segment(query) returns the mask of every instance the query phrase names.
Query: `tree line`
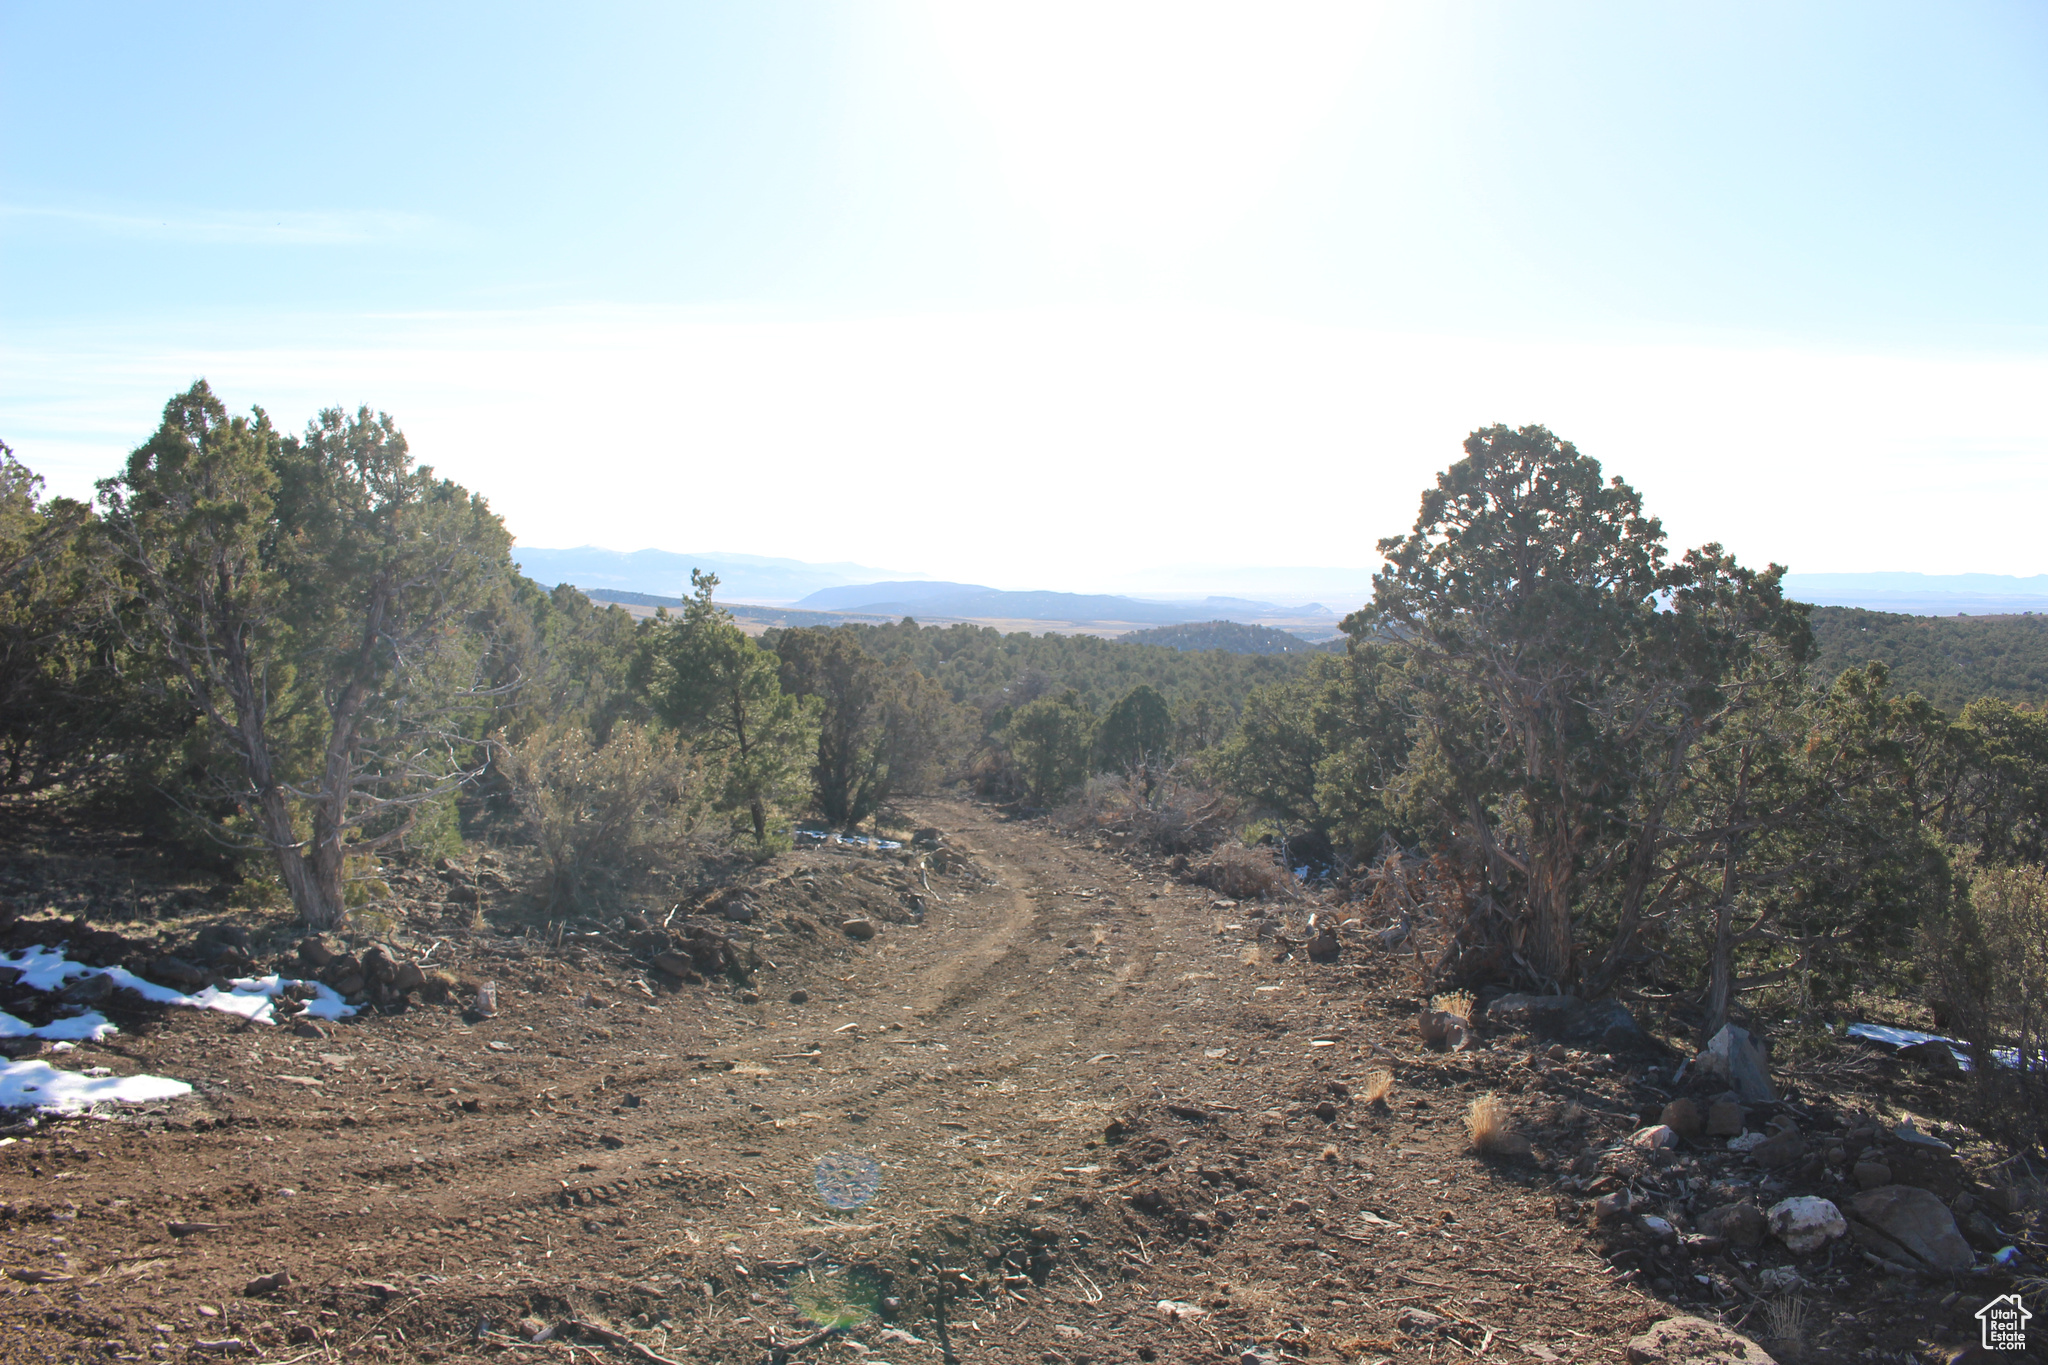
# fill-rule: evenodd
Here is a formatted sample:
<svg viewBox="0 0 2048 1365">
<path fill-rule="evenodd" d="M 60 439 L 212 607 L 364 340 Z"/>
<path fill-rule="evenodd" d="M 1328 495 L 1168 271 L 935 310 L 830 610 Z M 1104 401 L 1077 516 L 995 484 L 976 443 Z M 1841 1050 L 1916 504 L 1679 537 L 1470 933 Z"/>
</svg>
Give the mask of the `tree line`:
<svg viewBox="0 0 2048 1365">
<path fill-rule="evenodd" d="M 1345 652 L 1248 655 L 904 622 L 745 635 L 700 573 L 682 609 L 641 620 L 518 575 L 506 529 L 484 499 L 418 465 L 388 415 L 330 410 L 288 435 L 260 410 L 234 417 L 202 382 L 168 402 L 160 426 L 88 505 L 40 496 L 37 478 L 9 454 L 0 459 L 0 782 L 8 798 L 120 799 L 270 870 L 311 925 L 337 925 L 384 858 L 458 846 L 465 810 L 509 812 L 543 854 L 551 905 L 601 905 L 633 871 L 706 837 L 758 858 L 785 846 L 793 819 L 857 825 L 898 797 L 957 782 L 1028 812 L 1112 791 L 1129 808 L 1213 794 L 1290 869 L 1307 866 L 1366 895 L 1428 857 L 1454 881 L 1433 973 L 1594 994 L 1653 982 L 1686 995 L 1709 1034 L 1762 990 L 1789 991 L 1814 1009 L 1874 991 L 1929 999 L 1986 1048 L 2040 1036 L 2040 980 L 2016 986 L 1996 968 L 2048 932 L 2048 716 L 1984 696 L 1951 711 L 1891 686 L 1883 666 L 1819 658 L 1812 609 L 1784 598 L 1781 567 L 1749 568 L 1715 543 L 1676 553 L 1634 489 L 1542 427 L 1481 429 L 1423 497 L 1411 531 L 1382 540 L 1373 601 L 1344 620 Z"/>
</svg>

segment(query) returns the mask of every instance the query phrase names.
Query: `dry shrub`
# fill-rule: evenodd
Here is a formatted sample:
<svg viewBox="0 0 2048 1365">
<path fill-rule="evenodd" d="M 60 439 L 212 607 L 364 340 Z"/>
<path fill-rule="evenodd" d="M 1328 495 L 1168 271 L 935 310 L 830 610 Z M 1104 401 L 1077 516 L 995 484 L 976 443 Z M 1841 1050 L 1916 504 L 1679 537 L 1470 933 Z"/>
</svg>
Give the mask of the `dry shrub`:
<svg viewBox="0 0 2048 1365">
<path fill-rule="evenodd" d="M 702 807 L 702 786 L 700 766 L 684 744 L 636 726 L 618 726 L 604 746 L 595 748 L 581 725 L 549 724 L 510 751 L 506 765 L 514 796 L 548 868 L 543 892 L 551 910 L 588 907 L 604 895 L 617 893 L 653 859 L 673 851 L 687 835 Z"/>
<path fill-rule="evenodd" d="M 1405 928 L 1397 946 L 1412 957 L 1420 984 L 1474 981 L 1496 974 L 1508 957 L 1508 919 L 1490 897 L 1476 892 L 1480 879 L 1442 853 L 1423 858 L 1391 848 L 1353 881 L 1364 883 L 1362 918 L 1369 924 L 1391 921 Z"/>
<path fill-rule="evenodd" d="M 2036 867 L 1980 867 L 1965 861 L 1970 887 L 1947 917 L 1926 931 L 1925 958 L 1951 1025 L 1969 1045 L 1976 1063 L 1967 1078 L 1966 1105 L 1975 1124 L 2018 1150 L 2048 1142 L 2048 869 Z"/>
<path fill-rule="evenodd" d="M 1436 995 L 1431 1002 L 1431 1009 L 1452 1015 L 1468 1024 L 1471 1022 L 1475 999 L 1468 991 Z"/>
<path fill-rule="evenodd" d="M 1206 852 L 1226 837 L 1237 813 L 1234 801 L 1184 779 L 1176 770 L 1154 781 L 1133 780 L 1120 775 L 1099 775 L 1090 779 L 1075 797 L 1053 814 L 1056 825 L 1074 832 L 1124 834 L 1136 846 L 1164 856 Z"/>
<path fill-rule="evenodd" d="M 1365 1076 L 1361 1097 L 1366 1104 L 1385 1102 L 1394 1088 L 1395 1078 L 1391 1071 L 1384 1069 L 1374 1069 Z"/>
<path fill-rule="evenodd" d="M 1195 883 L 1209 887 L 1232 899 L 1243 900 L 1288 897 L 1294 892 L 1294 879 L 1273 850 L 1265 847 L 1247 847 L 1240 844 L 1224 844 L 1208 857 L 1189 866 L 1187 877 Z"/>
<path fill-rule="evenodd" d="M 1508 1105 L 1496 1095 L 1488 1094 L 1473 1101 L 1468 1111 L 1467 1122 L 1473 1150 L 1496 1155 L 1520 1155 L 1529 1152 L 1528 1142 L 1513 1131 Z"/>
</svg>

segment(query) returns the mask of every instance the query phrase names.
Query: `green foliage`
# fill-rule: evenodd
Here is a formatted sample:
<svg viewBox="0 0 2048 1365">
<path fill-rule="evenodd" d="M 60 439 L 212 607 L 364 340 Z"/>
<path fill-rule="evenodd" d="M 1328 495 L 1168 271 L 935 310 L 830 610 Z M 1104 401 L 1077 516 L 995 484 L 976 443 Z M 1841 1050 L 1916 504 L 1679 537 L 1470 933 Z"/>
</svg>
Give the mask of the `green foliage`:
<svg viewBox="0 0 2048 1365">
<path fill-rule="evenodd" d="M 1171 625 L 1130 632 L 1118 637 L 1120 643 L 1163 646 L 1185 651 L 1215 650 L 1254 655 L 1326 653 L 1341 652 L 1344 646 L 1342 638 L 1315 642 L 1273 627 L 1218 620 L 1209 622 Z"/>
<path fill-rule="evenodd" d="M 130 595 L 121 610 L 132 638 L 163 669 L 163 692 L 201 717 L 190 764 L 203 786 L 242 817 L 215 822 L 224 836 L 248 828 L 273 858 L 299 912 L 315 927 L 331 927 L 345 918 L 347 862 L 407 837 L 415 810 L 452 790 L 478 769 L 486 700 L 481 685 L 487 649 L 466 624 L 509 573 L 509 536 L 481 499 L 413 464 L 402 436 L 387 416 L 323 411 L 299 441 L 280 438 L 263 413 L 231 419 L 203 381 L 170 401 L 156 435 L 132 454 L 124 476 L 101 483 L 106 541 Z"/>
<path fill-rule="evenodd" d="M 1041 697 L 1020 707 L 1009 720 L 1001 737 L 1022 772 L 1031 800 L 1041 806 L 1058 799 L 1079 786 L 1087 778 L 1096 722 L 1073 689 L 1056 696 Z"/>
<path fill-rule="evenodd" d="M 806 778 L 817 754 L 819 700 L 786 694 L 779 683 L 779 658 L 757 646 L 713 600 L 718 577 L 693 571 L 693 595 L 680 618 L 664 620 L 648 641 L 643 674 L 652 711 L 665 724 L 680 734 L 715 771 L 716 808 L 746 816 L 757 848 L 768 841 L 770 815 L 805 802 Z"/>
<path fill-rule="evenodd" d="M 1161 769 L 1168 763 L 1174 735 L 1173 717 L 1166 701 L 1152 686 L 1140 683 L 1117 700 L 1103 717 L 1096 733 L 1096 771 L 1130 773 L 1142 767 Z"/>
<path fill-rule="evenodd" d="M 1901 694 L 1916 692 L 1953 714 L 1982 696 L 2039 709 L 2048 703 L 2048 615 L 1985 617 L 1921 617 L 1844 607 L 1812 607 L 1816 669 L 1829 677 L 1876 660 L 1887 667 L 1890 687 Z"/>
<path fill-rule="evenodd" d="M 1969 1043 L 1977 1063 L 1970 1076 L 1969 1097 L 1974 1119 L 2017 1149 L 2038 1148 L 2048 1134 L 2048 988 L 2048 870 L 2038 865 L 1986 866 L 1965 853 L 1958 870 L 1967 880 L 1967 894 L 1955 897 L 1950 914 L 1929 917 L 1923 937 L 1923 962 L 1939 995 L 1945 1024 Z"/>
<path fill-rule="evenodd" d="M 89 507 L 68 499 L 41 499 L 42 480 L 0 443 L 0 792 L 26 794 L 102 775 L 124 759 L 133 767 L 184 719 L 178 710 L 152 706 L 130 678 L 139 662 L 125 646 L 108 613 L 116 595 Z"/>
<path fill-rule="evenodd" d="M 1149 685 L 1177 711 L 1194 704 L 1207 706 L 1207 733 L 1219 738 L 1234 723 L 1235 713 L 1252 687 L 1296 675 L 1307 663 L 1307 655 L 1245 655 L 1216 650 L 1195 652 L 1081 636 L 1010 634 L 972 625 L 922 626 L 908 618 L 894 625 L 840 627 L 870 653 L 888 663 L 907 665 L 945 689 L 953 701 L 980 711 L 986 735 L 1001 729 L 1012 711 L 1039 696 L 1073 689 L 1085 708 L 1099 714 L 1139 683 Z"/>
</svg>

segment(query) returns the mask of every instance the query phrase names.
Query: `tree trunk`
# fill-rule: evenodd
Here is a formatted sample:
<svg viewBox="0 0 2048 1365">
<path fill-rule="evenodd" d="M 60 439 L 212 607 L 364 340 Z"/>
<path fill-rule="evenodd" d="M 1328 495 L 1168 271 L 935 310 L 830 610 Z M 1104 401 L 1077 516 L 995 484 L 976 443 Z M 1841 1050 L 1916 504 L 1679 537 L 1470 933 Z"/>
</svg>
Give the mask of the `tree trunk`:
<svg viewBox="0 0 2048 1365">
<path fill-rule="evenodd" d="M 1561 830 L 1538 830 L 1532 845 L 1528 879 L 1528 966 L 1560 991 L 1571 984 L 1574 968 L 1571 935 L 1571 898 L 1574 860 L 1571 847 Z"/>
</svg>

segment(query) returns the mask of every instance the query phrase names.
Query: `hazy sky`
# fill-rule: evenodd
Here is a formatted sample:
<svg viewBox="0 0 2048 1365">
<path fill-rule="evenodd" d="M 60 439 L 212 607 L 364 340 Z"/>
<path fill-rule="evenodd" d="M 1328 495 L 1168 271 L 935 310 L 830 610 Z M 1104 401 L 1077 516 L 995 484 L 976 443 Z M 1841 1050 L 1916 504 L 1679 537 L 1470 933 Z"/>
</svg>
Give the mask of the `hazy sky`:
<svg viewBox="0 0 2048 1365">
<path fill-rule="evenodd" d="M 1366 565 L 1474 425 L 1543 421 L 1640 487 L 1679 542 L 1709 539 L 1804 570 L 2048 572 L 2048 5 L 2015 3 L 1210 5 L 1072 4 L 33 4 L 0 2 L 0 434 L 59 491 L 82 493 L 151 430 L 165 397 L 197 377 L 295 427 L 321 405 L 367 403 L 394 413 L 422 459 L 487 494 L 525 543 L 738 551 L 886 564 L 1013 587 L 1106 587 L 1158 563 Z"/>
</svg>

